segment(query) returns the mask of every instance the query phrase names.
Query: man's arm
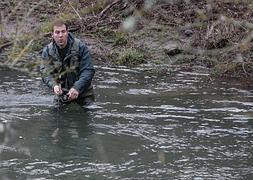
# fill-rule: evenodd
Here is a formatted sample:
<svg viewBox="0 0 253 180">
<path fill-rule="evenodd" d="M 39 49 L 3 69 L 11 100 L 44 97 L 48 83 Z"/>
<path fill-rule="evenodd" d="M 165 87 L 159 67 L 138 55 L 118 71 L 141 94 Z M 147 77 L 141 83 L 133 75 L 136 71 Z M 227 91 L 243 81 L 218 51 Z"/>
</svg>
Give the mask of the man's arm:
<svg viewBox="0 0 253 180">
<path fill-rule="evenodd" d="M 54 78 L 53 79 L 53 74 L 54 68 L 50 65 L 49 60 L 48 49 L 46 46 L 43 50 L 42 55 L 42 60 L 40 68 L 41 76 L 42 76 L 42 80 L 48 87 L 53 88 L 57 85 L 57 84 Z"/>
<path fill-rule="evenodd" d="M 80 42 L 79 48 L 80 66 L 80 73 L 79 80 L 75 82 L 73 88 L 77 90 L 80 93 L 82 93 L 87 90 L 91 83 L 93 77 L 95 73 L 95 69 L 94 69 L 90 53 L 86 45 L 82 42 Z"/>
</svg>

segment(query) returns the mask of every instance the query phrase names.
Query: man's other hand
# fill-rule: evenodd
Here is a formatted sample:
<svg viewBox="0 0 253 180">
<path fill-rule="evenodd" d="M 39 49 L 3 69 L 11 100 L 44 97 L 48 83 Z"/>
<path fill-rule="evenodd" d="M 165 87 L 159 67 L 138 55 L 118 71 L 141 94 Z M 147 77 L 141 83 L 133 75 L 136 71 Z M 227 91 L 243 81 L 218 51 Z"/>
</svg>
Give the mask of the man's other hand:
<svg viewBox="0 0 253 180">
<path fill-rule="evenodd" d="M 54 93 L 57 95 L 62 95 L 63 92 L 60 86 L 59 85 L 55 85 L 53 89 L 54 89 Z"/>
<path fill-rule="evenodd" d="M 74 100 L 78 98 L 79 94 L 80 93 L 76 90 L 77 89 L 71 88 L 67 94 L 68 96 L 68 100 Z"/>
</svg>

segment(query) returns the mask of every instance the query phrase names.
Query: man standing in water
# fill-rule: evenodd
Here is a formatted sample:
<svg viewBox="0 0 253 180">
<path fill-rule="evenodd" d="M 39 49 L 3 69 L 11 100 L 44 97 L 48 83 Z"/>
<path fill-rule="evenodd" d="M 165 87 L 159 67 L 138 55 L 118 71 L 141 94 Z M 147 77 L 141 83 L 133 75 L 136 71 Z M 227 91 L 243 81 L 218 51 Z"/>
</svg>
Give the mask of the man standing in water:
<svg viewBox="0 0 253 180">
<path fill-rule="evenodd" d="M 56 96 L 54 102 L 57 108 L 61 107 L 62 105 L 72 103 L 70 102 L 75 102 L 82 106 L 91 104 L 95 98 L 93 88 L 91 84 L 93 76 L 95 72 L 90 54 L 88 49 L 84 42 L 74 37 L 74 35 L 68 31 L 68 27 L 66 23 L 60 20 L 53 21 L 52 30 L 52 37 L 53 39 L 51 43 L 44 47 L 42 54 L 42 63 L 41 67 L 42 79 L 45 84 L 52 89 Z"/>
</svg>

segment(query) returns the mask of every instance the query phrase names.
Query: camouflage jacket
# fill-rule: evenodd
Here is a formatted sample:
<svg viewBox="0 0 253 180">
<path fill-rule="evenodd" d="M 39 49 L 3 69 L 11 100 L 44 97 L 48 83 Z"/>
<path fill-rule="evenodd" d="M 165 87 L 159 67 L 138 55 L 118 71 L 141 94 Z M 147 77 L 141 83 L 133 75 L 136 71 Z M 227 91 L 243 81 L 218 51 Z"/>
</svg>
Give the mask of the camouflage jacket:
<svg viewBox="0 0 253 180">
<path fill-rule="evenodd" d="M 95 72 L 89 51 L 86 45 L 80 40 L 74 37 L 73 33 L 68 33 L 68 43 L 65 57 L 63 58 L 60 57 L 59 52 L 57 45 L 54 41 L 49 44 L 43 49 L 42 56 L 42 63 L 40 69 L 42 75 L 42 79 L 44 83 L 52 89 L 55 85 L 61 85 L 61 87 L 67 89 L 74 88 L 81 94 L 85 94 L 91 87 L 91 82 Z"/>
</svg>

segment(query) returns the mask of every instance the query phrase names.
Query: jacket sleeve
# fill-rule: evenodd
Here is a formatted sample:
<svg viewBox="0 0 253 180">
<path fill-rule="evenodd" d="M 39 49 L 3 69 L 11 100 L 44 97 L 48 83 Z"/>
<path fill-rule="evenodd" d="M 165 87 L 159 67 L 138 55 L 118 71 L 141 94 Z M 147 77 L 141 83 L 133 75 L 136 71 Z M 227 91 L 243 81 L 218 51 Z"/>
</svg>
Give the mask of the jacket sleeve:
<svg viewBox="0 0 253 180">
<path fill-rule="evenodd" d="M 73 88 L 74 88 L 80 93 L 82 93 L 86 91 L 90 85 L 93 77 L 95 73 L 95 69 L 94 69 L 90 53 L 87 46 L 82 42 L 80 42 L 79 47 L 80 68 L 79 77 L 78 81 L 75 82 Z"/>
<path fill-rule="evenodd" d="M 52 88 L 57 84 L 54 77 L 53 78 L 54 69 L 52 65 L 50 65 L 50 63 L 48 51 L 48 47 L 47 46 L 43 49 L 42 54 L 42 58 L 41 62 L 42 60 L 40 67 L 40 71 L 42 79 L 42 80 L 48 87 Z"/>
</svg>

